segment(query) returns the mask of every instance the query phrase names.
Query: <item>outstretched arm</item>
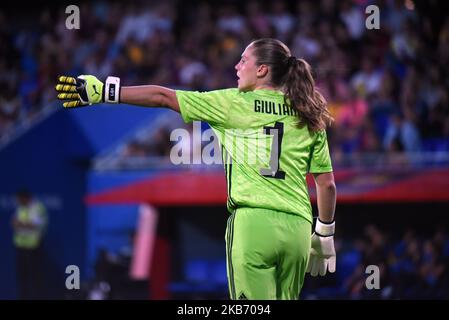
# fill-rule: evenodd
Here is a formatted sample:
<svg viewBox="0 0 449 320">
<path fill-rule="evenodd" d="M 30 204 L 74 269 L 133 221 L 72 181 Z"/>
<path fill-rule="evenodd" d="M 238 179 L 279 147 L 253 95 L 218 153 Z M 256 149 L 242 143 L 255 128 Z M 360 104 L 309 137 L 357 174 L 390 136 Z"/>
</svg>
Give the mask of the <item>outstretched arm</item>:
<svg viewBox="0 0 449 320">
<path fill-rule="evenodd" d="M 108 77 L 104 83 L 91 75 L 82 75 L 77 77 L 63 76 L 58 77 L 58 82 L 55 89 L 58 93 L 58 99 L 64 100 L 63 107 L 70 108 L 90 105 L 98 103 L 123 103 L 147 107 L 166 107 L 178 112 L 180 111 L 178 102 L 175 90 L 155 85 L 129 86 L 131 87 L 121 86 L 120 78 L 114 77 Z"/>
<path fill-rule="evenodd" d="M 166 107 L 171 109 L 177 112 L 180 112 L 178 100 L 177 99 L 175 90 L 170 89 L 165 87 L 153 85 L 145 85 L 139 86 L 122 87 L 120 94 L 120 103 L 130 104 L 139 106 L 150 107 Z"/>
</svg>

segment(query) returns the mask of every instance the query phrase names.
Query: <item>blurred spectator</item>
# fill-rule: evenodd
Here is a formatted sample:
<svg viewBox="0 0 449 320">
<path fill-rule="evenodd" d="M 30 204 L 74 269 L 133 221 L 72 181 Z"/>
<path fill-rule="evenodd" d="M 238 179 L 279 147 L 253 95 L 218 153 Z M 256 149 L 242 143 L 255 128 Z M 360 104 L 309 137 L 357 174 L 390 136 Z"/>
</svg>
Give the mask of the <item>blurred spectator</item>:
<svg viewBox="0 0 449 320">
<path fill-rule="evenodd" d="M 257 1 L 253 0 L 248 2 L 246 10 L 248 19 L 248 24 L 251 31 L 257 38 L 271 37 L 274 32 L 272 29 L 272 25 L 266 13 L 262 9 L 260 5 Z"/>
<path fill-rule="evenodd" d="M 357 39 L 361 38 L 365 30 L 365 18 L 363 14 L 363 8 L 359 8 L 359 7 L 353 4 L 351 0 L 345 0 L 340 2 L 340 16 L 347 28 L 352 39 Z"/>
<path fill-rule="evenodd" d="M 271 11 L 271 15 L 270 19 L 273 26 L 276 32 L 277 37 L 282 41 L 286 41 L 288 38 L 295 24 L 295 20 L 293 16 L 289 11 L 285 2 L 281 0 L 282 1 L 277 1 L 273 2 Z"/>
<path fill-rule="evenodd" d="M 228 31 L 237 34 L 241 33 L 246 26 L 246 21 L 243 16 L 238 13 L 236 7 L 232 5 L 223 5 L 219 11 L 219 17 L 217 23 L 218 28 L 223 31 Z"/>
<path fill-rule="evenodd" d="M 376 69 L 371 58 L 366 57 L 362 59 L 361 71 L 355 73 L 351 80 L 352 87 L 358 91 L 363 97 L 368 97 L 379 92 L 381 86 L 382 72 Z"/>
<path fill-rule="evenodd" d="M 400 151 L 404 150 L 410 152 L 419 152 L 421 145 L 420 135 L 418 129 L 413 122 L 413 118 L 410 112 L 406 111 L 406 115 L 394 114 L 391 116 L 389 125 L 388 125 L 383 144 L 384 144 L 384 149 L 388 151 Z"/>
<path fill-rule="evenodd" d="M 43 264 L 42 260 L 43 256 L 42 247 L 42 243 L 48 223 L 48 218 L 46 209 L 42 203 L 36 199 L 26 190 L 19 190 L 16 195 L 18 206 L 12 220 L 12 224 L 14 233 L 14 244 L 16 248 L 16 270 L 18 279 L 19 299 L 36 299 L 43 298 Z"/>
</svg>

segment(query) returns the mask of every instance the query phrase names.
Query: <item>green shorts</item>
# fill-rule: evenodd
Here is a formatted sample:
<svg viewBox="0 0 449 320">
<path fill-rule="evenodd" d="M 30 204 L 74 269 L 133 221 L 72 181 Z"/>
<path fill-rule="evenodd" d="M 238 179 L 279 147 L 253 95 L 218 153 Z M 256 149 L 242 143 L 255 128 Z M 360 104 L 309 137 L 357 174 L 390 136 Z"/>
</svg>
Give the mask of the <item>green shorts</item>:
<svg viewBox="0 0 449 320">
<path fill-rule="evenodd" d="M 311 223 L 299 216 L 269 209 L 255 208 L 239 208 L 229 217 L 226 232 L 227 270 L 229 289 L 231 299 L 268 299 L 272 300 L 279 299 L 298 299 L 304 280 L 311 242 Z"/>
</svg>

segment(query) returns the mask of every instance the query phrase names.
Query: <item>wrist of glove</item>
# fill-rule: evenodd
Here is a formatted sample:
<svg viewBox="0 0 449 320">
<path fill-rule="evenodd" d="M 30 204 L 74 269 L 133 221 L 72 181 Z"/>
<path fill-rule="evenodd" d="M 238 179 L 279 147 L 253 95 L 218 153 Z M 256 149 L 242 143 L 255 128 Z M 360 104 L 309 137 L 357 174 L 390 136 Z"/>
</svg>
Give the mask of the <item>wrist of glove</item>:
<svg viewBox="0 0 449 320">
<path fill-rule="evenodd" d="M 315 231 L 312 235 L 311 242 L 311 246 L 309 260 L 306 272 L 310 273 L 312 277 L 318 275 L 324 276 L 328 270 L 331 273 L 335 272 L 336 266 L 336 254 L 334 244 L 335 222 L 329 223 L 325 223 L 318 219 L 317 219 Z"/>
<path fill-rule="evenodd" d="M 67 76 L 58 76 L 58 82 L 55 88 L 58 93 L 57 98 L 64 101 L 63 106 L 67 108 L 86 106 L 98 103 L 120 103 L 120 78 L 116 77 L 108 77 L 104 83 L 96 78 L 95 76 L 89 75 L 81 75 L 75 78 Z"/>
</svg>

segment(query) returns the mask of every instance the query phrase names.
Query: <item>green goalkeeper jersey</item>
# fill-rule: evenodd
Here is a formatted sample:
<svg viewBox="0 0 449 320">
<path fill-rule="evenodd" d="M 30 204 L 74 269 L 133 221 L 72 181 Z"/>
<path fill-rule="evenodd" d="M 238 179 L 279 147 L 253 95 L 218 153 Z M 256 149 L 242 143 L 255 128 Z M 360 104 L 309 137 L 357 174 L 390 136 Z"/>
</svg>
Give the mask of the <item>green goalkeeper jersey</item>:
<svg viewBox="0 0 449 320">
<path fill-rule="evenodd" d="M 309 131 L 306 126 L 298 128 L 298 112 L 284 104 L 284 93 L 267 89 L 241 92 L 237 89 L 226 89 L 207 92 L 198 92 L 178 90 L 176 92 L 183 120 L 187 123 L 196 120 L 207 122 L 213 129 L 221 144 L 228 189 L 227 209 L 231 212 L 238 207 L 250 207 L 271 209 L 299 215 L 312 223 L 312 212 L 306 180 L 307 172 L 315 173 L 332 172 L 332 167 L 325 130 L 314 133 Z"/>
</svg>

